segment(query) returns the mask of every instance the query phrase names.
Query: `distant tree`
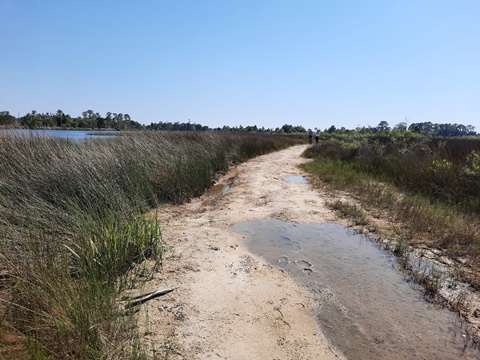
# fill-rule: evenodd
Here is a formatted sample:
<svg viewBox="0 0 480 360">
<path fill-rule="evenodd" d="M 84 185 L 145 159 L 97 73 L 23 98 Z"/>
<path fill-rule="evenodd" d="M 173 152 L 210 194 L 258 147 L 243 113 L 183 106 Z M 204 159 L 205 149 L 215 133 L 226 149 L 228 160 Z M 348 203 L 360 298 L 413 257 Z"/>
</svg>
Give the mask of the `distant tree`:
<svg viewBox="0 0 480 360">
<path fill-rule="evenodd" d="M 286 133 L 292 133 L 293 131 L 293 127 L 292 125 L 284 124 L 282 127 L 283 132 Z"/>
<path fill-rule="evenodd" d="M 390 129 L 389 125 L 387 121 L 380 121 L 380 122 L 375 129 L 374 127 L 374 132 L 386 132 L 390 131 Z"/>
<path fill-rule="evenodd" d="M 78 126 L 78 123 L 72 119 L 72 117 L 68 114 L 64 114 L 63 116 L 62 125 L 67 128 L 74 128 Z"/>
<path fill-rule="evenodd" d="M 124 118 L 122 113 L 113 113 L 114 118 L 113 119 L 113 128 L 117 130 L 125 130 Z"/>
<path fill-rule="evenodd" d="M 275 129 L 275 132 L 284 133 L 302 133 L 306 132 L 305 128 L 302 126 L 295 126 L 287 124 L 285 124 L 280 128 Z"/>
<path fill-rule="evenodd" d="M 62 126 L 64 123 L 64 119 L 65 115 L 63 111 L 59 109 L 58 109 L 55 115 L 56 125 L 58 127 L 62 127 Z"/>
<path fill-rule="evenodd" d="M 335 125 L 331 125 L 330 128 L 326 129 L 325 132 L 330 133 L 332 133 L 336 131 L 336 129 Z"/>
<path fill-rule="evenodd" d="M 99 116 L 96 117 L 97 128 L 99 129 L 103 129 L 106 128 L 107 124 L 107 119 L 99 115 Z"/>
<path fill-rule="evenodd" d="M 83 125 L 84 123 L 84 127 L 89 127 L 93 129 L 97 123 L 97 114 L 94 113 L 93 110 L 89 110 L 82 112 L 82 115 L 84 119 Z"/>
<path fill-rule="evenodd" d="M 258 132 L 258 129 L 256 125 L 252 126 L 247 126 L 245 129 L 246 132 L 256 132 L 254 133 Z"/>
<path fill-rule="evenodd" d="M 26 114 L 25 116 L 21 117 L 21 123 L 22 125 L 27 127 L 30 129 L 34 129 L 37 127 L 36 120 L 36 116 L 37 112 L 34 110 L 30 111 L 32 112 Z"/>
<path fill-rule="evenodd" d="M 421 123 L 414 123 L 409 126 L 409 131 L 416 132 L 428 136 L 441 136 L 446 137 L 475 135 L 474 127 L 470 125 L 454 124 L 446 123 L 448 124 L 436 124 L 429 122 L 425 122 Z"/>
<path fill-rule="evenodd" d="M 10 114 L 9 111 L 1 111 L 0 114 L 0 125 L 6 126 L 10 126 L 15 125 L 17 121 L 16 117 Z"/>
<path fill-rule="evenodd" d="M 471 125 L 467 125 L 466 128 L 469 136 L 470 135 L 476 135 L 475 128 L 475 127 Z"/>
<path fill-rule="evenodd" d="M 407 126 L 406 122 L 401 122 L 397 124 L 396 124 L 393 129 L 393 131 L 398 132 L 403 132 L 407 130 Z"/>
</svg>

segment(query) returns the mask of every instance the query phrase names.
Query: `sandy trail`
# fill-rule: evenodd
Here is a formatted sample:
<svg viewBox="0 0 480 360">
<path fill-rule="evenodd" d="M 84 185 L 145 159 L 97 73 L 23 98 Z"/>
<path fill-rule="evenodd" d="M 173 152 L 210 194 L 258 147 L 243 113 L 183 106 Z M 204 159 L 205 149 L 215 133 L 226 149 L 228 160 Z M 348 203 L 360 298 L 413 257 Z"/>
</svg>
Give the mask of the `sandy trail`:
<svg viewBox="0 0 480 360">
<path fill-rule="evenodd" d="M 140 313 L 142 334 L 153 346 L 150 355 L 172 359 L 332 359 L 339 358 L 329 345 L 313 318 L 312 304 L 307 292 L 281 271 L 271 266 L 264 260 L 248 252 L 241 236 L 230 231 L 230 226 L 239 222 L 256 219 L 274 219 L 302 223 L 319 223 L 335 219 L 333 213 L 325 208 L 323 195 L 306 183 L 295 183 L 282 180 L 286 176 L 303 174 L 297 165 L 308 160 L 300 157 L 306 146 L 301 145 L 256 158 L 233 169 L 218 182 L 231 184 L 231 189 L 221 196 L 213 200 L 197 199 L 185 205 L 164 207 L 159 210 L 164 240 L 169 248 L 166 253 L 163 267 L 147 287 L 166 287 L 179 286 L 177 290 L 163 297 L 147 302 Z"/>
</svg>

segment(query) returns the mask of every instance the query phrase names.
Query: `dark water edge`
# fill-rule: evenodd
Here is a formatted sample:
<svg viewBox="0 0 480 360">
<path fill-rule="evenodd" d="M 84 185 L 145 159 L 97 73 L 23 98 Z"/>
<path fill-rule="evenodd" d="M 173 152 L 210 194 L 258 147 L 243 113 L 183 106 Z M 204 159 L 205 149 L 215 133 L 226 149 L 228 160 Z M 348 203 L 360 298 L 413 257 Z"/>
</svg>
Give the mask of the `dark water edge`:
<svg viewBox="0 0 480 360">
<path fill-rule="evenodd" d="M 379 249 L 363 235 L 355 234 L 344 226 L 336 223 L 312 224 L 295 224 L 274 220 L 256 220 L 233 225 L 232 230 L 246 237 L 249 250 L 263 257 L 269 262 L 283 270 L 308 289 L 315 302 L 315 315 L 319 325 L 331 343 L 349 359 L 480 359 L 479 349 L 465 348 L 459 321 L 454 314 L 445 309 L 440 309 L 425 301 L 421 292 L 411 287 L 397 269 L 395 259 Z"/>
</svg>

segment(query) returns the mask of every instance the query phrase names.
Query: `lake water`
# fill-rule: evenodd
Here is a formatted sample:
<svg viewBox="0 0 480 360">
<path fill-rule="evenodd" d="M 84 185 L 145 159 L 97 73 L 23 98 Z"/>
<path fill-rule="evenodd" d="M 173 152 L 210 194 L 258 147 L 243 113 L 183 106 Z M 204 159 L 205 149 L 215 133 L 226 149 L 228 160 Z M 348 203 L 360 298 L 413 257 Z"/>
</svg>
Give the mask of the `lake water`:
<svg viewBox="0 0 480 360">
<path fill-rule="evenodd" d="M 465 338 L 457 318 L 447 310 L 438 308 L 424 300 L 421 292 L 412 288 L 397 269 L 395 259 L 379 249 L 363 235 L 356 234 L 342 225 L 334 223 L 312 224 L 296 224 L 273 220 L 256 220 L 233 225 L 232 230 L 243 235 L 246 239 L 249 249 L 292 276 L 297 281 L 307 288 L 315 302 L 315 318 L 331 343 L 349 359 L 440 359 L 444 360 L 463 359 L 480 359 L 480 350 L 469 348 L 463 350 Z"/>
<path fill-rule="evenodd" d="M 107 131 L 91 130 L 41 130 L 37 129 L 33 130 L 25 129 L 10 129 L 6 130 L 1 130 L 2 132 L 15 134 L 16 135 L 32 135 L 63 138 L 74 139 L 80 140 L 90 138 L 111 138 L 111 135 L 101 135 L 100 133 L 104 132 L 108 132 L 112 133 L 117 131 L 113 131 L 105 130 Z"/>
</svg>

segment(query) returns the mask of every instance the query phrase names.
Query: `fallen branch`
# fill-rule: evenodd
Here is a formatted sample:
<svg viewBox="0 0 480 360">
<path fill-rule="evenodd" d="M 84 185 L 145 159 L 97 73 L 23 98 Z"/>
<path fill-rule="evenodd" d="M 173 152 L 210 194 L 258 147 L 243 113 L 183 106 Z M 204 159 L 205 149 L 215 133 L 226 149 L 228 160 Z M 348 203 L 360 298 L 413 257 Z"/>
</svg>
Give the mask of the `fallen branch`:
<svg viewBox="0 0 480 360">
<path fill-rule="evenodd" d="M 176 287 L 172 288 L 168 288 L 160 289 L 160 288 L 143 291 L 140 294 L 131 296 L 127 295 L 122 296 L 122 300 L 130 300 L 125 306 L 125 308 L 128 308 L 136 306 L 141 304 L 147 301 L 157 297 L 162 296 L 171 292 L 178 288 Z"/>
</svg>

